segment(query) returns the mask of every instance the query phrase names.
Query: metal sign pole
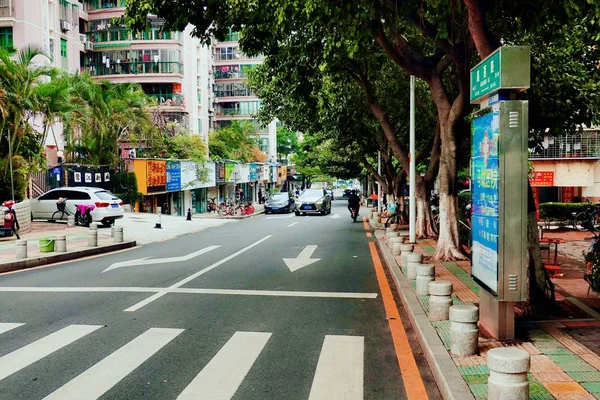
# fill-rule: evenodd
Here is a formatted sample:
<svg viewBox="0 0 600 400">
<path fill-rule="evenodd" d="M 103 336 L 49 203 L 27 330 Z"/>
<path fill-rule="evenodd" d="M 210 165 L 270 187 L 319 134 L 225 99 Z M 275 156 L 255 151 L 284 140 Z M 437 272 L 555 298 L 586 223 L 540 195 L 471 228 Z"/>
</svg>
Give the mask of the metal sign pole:
<svg viewBox="0 0 600 400">
<path fill-rule="evenodd" d="M 416 183 L 416 171 L 415 148 L 415 77 L 411 75 L 410 80 L 410 133 L 409 174 L 409 239 L 409 243 L 416 243 L 416 199 L 415 195 Z"/>
</svg>

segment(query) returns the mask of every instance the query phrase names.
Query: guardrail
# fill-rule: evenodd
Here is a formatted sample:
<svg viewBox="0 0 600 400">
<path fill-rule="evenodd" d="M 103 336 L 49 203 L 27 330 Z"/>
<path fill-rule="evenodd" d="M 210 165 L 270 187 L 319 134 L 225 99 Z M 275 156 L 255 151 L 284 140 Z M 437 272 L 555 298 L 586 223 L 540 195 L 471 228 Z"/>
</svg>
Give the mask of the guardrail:
<svg viewBox="0 0 600 400">
<path fill-rule="evenodd" d="M 529 152 L 529 159 L 600 159 L 600 132 L 596 131 L 591 131 L 580 134 L 551 137 L 545 137 L 543 141 Z"/>
</svg>

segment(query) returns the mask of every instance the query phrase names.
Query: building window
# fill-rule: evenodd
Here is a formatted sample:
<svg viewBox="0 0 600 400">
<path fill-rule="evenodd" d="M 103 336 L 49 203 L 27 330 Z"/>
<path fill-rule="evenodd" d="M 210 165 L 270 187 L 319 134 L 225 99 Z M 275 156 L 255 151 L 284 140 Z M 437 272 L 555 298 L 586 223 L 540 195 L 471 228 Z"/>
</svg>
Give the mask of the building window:
<svg viewBox="0 0 600 400">
<path fill-rule="evenodd" d="M 67 56 L 67 40 L 61 38 L 61 57 L 66 58 Z"/>
<path fill-rule="evenodd" d="M 198 133 L 202 134 L 202 119 L 199 118 L 197 121 L 198 127 Z"/>
<path fill-rule="evenodd" d="M 50 55 L 53 59 L 54 58 L 55 44 L 54 40 L 55 39 L 51 38 L 49 40 L 49 47 Z"/>
<path fill-rule="evenodd" d="M 13 48 L 13 32 L 12 27 L 3 27 L 1 28 L 0 29 L 0 48 L 11 49 Z"/>
</svg>

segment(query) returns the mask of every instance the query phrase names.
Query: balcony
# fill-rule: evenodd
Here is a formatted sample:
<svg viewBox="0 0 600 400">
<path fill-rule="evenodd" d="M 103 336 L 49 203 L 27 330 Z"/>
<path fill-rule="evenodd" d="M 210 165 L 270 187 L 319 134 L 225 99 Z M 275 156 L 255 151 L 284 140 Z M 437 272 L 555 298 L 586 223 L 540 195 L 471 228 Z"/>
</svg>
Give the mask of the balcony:
<svg viewBox="0 0 600 400">
<path fill-rule="evenodd" d="M 232 32 L 228 34 L 227 34 L 224 40 L 223 41 L 215 40 L 216 43 L 229 42 L 235 42 L 239 41 L 239 32 Z"/>
<path fill-rule="evenodd" d="M 121 62 L 112 64 L 108 67 L 104 64 L 89 64 L 84 67 L 87 72 L 92 76 L 117 75 L 156 74 L 183 74 L 183 67 L 181 62 Z"/>
<path fill-rule="evenodd" d="M 151 98 L 153 103 L 162 107 L 185 107 L 185 97 L 181 94 L 147 94 L 148 97 Z"/>
<path fill-rule="evenodd" d="M 13 0 L 0 0 L 0 18 L 14 18 L 14 7 Z"/>
<path fill-rule="evenodd" d="M 84 10 L 89 11 L 102 10 L 116 8 L 125 8 L 127 1 L 125 0 L 85 0 L 84 5 Z"/>
<path fill-rule="evenodd" d="M 152 29 L 148 31 L 139 33 L 132 33 L 129 29 L 123 28 L 121 29 L 102 30 L 89 32 L 87 34 L 88 41 L 95 43 L 116 42 L 145 41 L 173 40 L 182 41 L 182 32 L 163 32 L 159 29 Z"/>
<path fill-rule="evenodd" d="M 235 90 L 215 90 L 214 93 L 215 97 L 219 98 L 234 97 L 254 97 L 256 96 L 254 92 L 252 90 L 248 89 L 237 89 Z"/>
<path fill-rule="evenodd" d="M 549 160 L 554 159 L 600 159 L 600 131 L 589 131 L 581 134 L 560 136 L 556 137 L 545 137 L 543 142 L 539 144 L 536 148 L 529 150 L 529 159 L 545 159 Z"/>
</svg>

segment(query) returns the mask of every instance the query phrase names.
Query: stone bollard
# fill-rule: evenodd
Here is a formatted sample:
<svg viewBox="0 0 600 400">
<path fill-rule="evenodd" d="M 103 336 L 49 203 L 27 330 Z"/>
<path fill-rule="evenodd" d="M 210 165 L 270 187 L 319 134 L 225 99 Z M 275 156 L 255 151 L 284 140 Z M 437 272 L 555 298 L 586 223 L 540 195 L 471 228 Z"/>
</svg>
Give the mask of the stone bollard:
<svg viewBox="0 0 600 400">
<path fill-rule="evenodd" d="M 401 246 L 403 246 L 403 243 L 394 242 L 392 246 L 392 254 L 396 256 L 401 254 Z"/>
<path fill-rule="evenodd" d="M 124 241 L 123 228 L 122 226 L 114 226 L 114 234 L 113 239 L 114 237 L 114 242 L 119 243 L 123 242 Z"/>
<path fill-rule="evenodd" d="M 393 249 L 393 247 L 395 243 L 402 244 L 402 239 L 398 237 L 390 237 L 388 240 L 388 246 Z"/>
<path fill-rule="evenodd" d="M 394 230 L 392 231 L 397 231 L 398 227 L 398 225 L 396 224 L 390 224 L 389 228 L 390 227 L 392 229 Z"/>
<path fill-rule="evenodd" d="M 69 215 L 67 219 L 67 226 L 70 227 L 74 227 L 75 225 L 75 217 L 73 215 Z"/>
<path fill-rule="evenodd" d="M 402 238 L 403 242 L 404 243 L 408 243 L 409 239 L 409 236 L 401 233 L 400 234 L 399 232 L 398 237 Z"/>
<path fill-rule="evenodd" d="M 89 228 L 89 229 L 93 231 L 97 231 L 98 229 L 98 225 L 95 223 L 90 223 Z"/>
<path fill-rule="evenodd" d="M 502 400 L 506 399 L 517 400 L 524 400 L 529 399 L 529 383 L 527 377 L 527 373 L 530 367 L 530 354 L 523 349 L 499 347 L 489 350 L 487 354 L 487 360 L 490 373 L 488 380 L 488 399 L 493 400 Z"/>
<path fill-rule="evenodd" d="M 403 243 L 400 247 L 401 254 L 400 261 L 400 266 L 402 267 L 406 267 L 407 261 L 407 255 L 412 253 L 414 246 L 410 244 Z"/>
<path fill-rule="evenodd" d="M 429 317 L 430 321 L 441 321 L 449 319 L 449 310 L 453 303 L 451 295 L 453 286 L 451 282 L 447 281 L 433 281 L 428 283 L 430 296 L 429 307 Z"/>
<path fill-rule="evenodd" d="M 398 233 L 396 232 L 388 232 L 386 233 L 388 240 L 393 237 L 398 237 Z"/>
<path fill-rule="evenodd" d="M 97 247 L 98 245 L 98 233 L 97 229 L 93 229 L 91 228 L 92 226 L 90 224 L 90 229 L 87 234 L 88 240 L 88 246 L 91 247 Z"/>
<path fill-rule="evenodd" d="M 392 227 L 387 227 L 386 229 L 386 233 L 394 232 L 394 229 L 390 228 Z"/>
<path fill-rule="evenodd" d="M 416 267 L 422 263 L 423 256 L 419 253 L 411 253 L 407 255 L 407 265 L 406 269 L 407 275 L 407 279 L 412 280 L 416 279 Z"/>
<path fill-rule="evenodd" d="M 16 258 L 19 259 L 26 259 L 27 257 L 27 241 L 25 240 L 17 240 L 16 243 Z"/>
<path fill-rule="evenodd" d="M 59 235 L 55 237 L 55 251 L 58 252 L 66 252 L 67 250 L 66 236 L 64 235 Z"/>
<path fill-rule="evenodd" d="M 477 323 L 479 315 L 479 309 L 474 305 L 468 303 L 463 305 L 454 305 L 449 308 L 449 318 L 451 322 L 450 330 L 451 348 L 451 353 L 456 356 L 470 356 L 476 354 L 478 349 L 478 330 Z"/>
<path fill-rule="evenodd" d="M 417 295 L 422 296 L 429 296 L 429 283 L 435 280 L 435 269 L 434 265 L 430 264 L 421 264 L 416 267 L 416 291 Z"/>
</svg>

